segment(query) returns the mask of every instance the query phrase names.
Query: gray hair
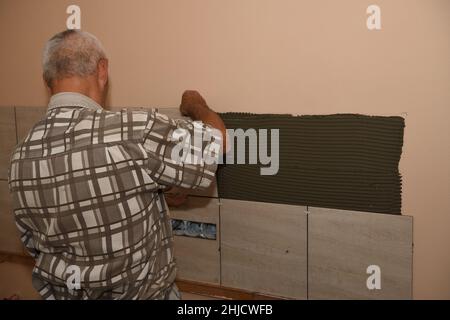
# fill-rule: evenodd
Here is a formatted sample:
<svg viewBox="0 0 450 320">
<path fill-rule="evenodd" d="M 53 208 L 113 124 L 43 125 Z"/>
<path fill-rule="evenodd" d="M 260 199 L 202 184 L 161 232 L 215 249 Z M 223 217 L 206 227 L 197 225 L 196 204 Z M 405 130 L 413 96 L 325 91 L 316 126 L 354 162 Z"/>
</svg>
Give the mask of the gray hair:
<svg viewBox="0 0 450 320">
<path fill-rule="evenodd" d="M 54 35 L 46 44 L 43 53 L 43 76 L 48 86 L 51 86 L 53 80 L 61 79 L 73 76 L 85 77 L 96 73 L 98 62 L 102 59 L 106 59 L 106 55 L 103 47 L 99 40 L 93 35 L 87 32 L 76 30 L 67 30 Z"/>
</svg>

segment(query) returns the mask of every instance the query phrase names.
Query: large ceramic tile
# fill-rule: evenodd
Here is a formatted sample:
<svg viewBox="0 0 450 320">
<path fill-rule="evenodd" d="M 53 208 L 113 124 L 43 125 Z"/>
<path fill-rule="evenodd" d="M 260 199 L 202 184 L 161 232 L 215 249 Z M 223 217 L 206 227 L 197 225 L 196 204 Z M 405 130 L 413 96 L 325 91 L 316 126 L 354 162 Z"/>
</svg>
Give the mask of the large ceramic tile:
<svg viewBox="0 0 450 320">
<path fill-rule="evenodd" d="M 42 119 L 46 113 L 47 107 L 16 107 L 16 112 L 17 134 L 18 140 L 20 141 L 27 136 L 28 133 L 36 123 Z"/>
<path fill-rule="evenodd" d="M 309 285 L 309 298 L 314 299 L 410 299 L 412 295 L 412 254 L 413 248 L 412 239 L 412 218 L 407 216 L 400 216 L 316 208 L 309 208 Z M 376 289 L 378 279 L 381 289 Z"/>
<path fill-rule="evenodd" d="M 8 179 L 8 171 L 10 160 L 11 155 L 16 144 L 16 133 L 15 120 L 14 107 L 0 107 L 0 179 Z"/>
<path fill-rule="evenodd" d="M 220 263 L 219 240 L 220 236 L 219 219 L 219 208 L 218 199 L 213 199 L 202 197 L 189 197 L 187 204 L 175 209 L 170 209 L 170 214 L 171 218 L 175 219 L 215 224 L 217 232 L 216 240 L 196 238 L 185 236 L 175 236 L 174 252 L 178 268 L 178 272 L 177 276 L 179 279 L 218 284 L 220 283 Z"/>
<path fill-rule="evenodd" d="M 198 222 L 210 223 L 218 225 L 219 223 L 219 206 L 220 204 L 219 199 L 204 197 L 193 196 L 189 196 L 186 202 L 182 205 L 176 208 L 170 208 L 169 212 L 172 219 L 176 219 L 193 221 Z"/>
<path fill-rule="evenodd" d="M 187 117 L 182 115 L 178 107 L 172 107 L 170 108 L 157 108 L 158 112 L 166 115 L 170 118 L 175 119 L 190 119 Z"/>
<path fill-rule="evenodd" d="M 178 269 L 177 277 L 178 279 L 195 281 L 200 282 L 216 284 L 220 284 L 220 262 L 219 241 L 197 238 L 193 238 L 182 236 L 175 236 L 174 252 Z"/>
<path fill-rule="evenodd" d="M 210 185 L 208 188 L 202 189 L 191 189 L 193 190 L 188 189 L 184 189 L 183 193 L 184 192 L 189 195 L 194 196 L 204 197 L 211 198 L 218 198 L 218 194 L 217 183 L 215 179 Z M 173 191 L 175 189 L 172 189 L 172 192 L 170 189 L 167 193 L 171 194 L 171 193 L 175 192 L 179 192 L 179 190 Z"/>
<path fill-rule="evenodd" d="M 188 194 L 193 195 L 199 196 L 214 197 L 218 198 L 218 194 L 217 183 L 215 179 L 210 185 L 208 188 L 200 190 L 197 189 L 191 190 L 188 191 Z"/>
<path fill-rule="evenodd" d="M 182 301 L 183 300 L 219 300 L 218 298 L 202 295 L 200 295 L 192 293 L 185 292 L 181 292 Z"/>
<path fill-rule="evenodd" d="M 221 237 L 222 285 L 276 296 L 301 299 L 305 299 L 307 290 L 307 217 L 305 211 L 306 207 L 222 199 L 221 208 Z"/>
<path fill-rule="evenodd" d="M 11 198 L 9 192 L 8 185 L 7 181 L 0 181 L 0 251 L 3 252 L 13 253 L 23 255 L 23 246 L 20 237 L 18 229 L 15 223 L 11 205 Z"/>
</svg>

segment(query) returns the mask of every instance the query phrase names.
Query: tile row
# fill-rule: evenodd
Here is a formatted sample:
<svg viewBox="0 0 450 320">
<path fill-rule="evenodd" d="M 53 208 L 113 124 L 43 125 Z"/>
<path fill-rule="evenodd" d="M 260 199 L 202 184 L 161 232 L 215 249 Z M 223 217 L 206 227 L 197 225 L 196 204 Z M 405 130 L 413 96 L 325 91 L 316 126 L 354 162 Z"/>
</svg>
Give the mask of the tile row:
<svg viewBox="0 0 450 320">
<path fill-rule="evenodd" d="M 175 236 L 175 254 L 179 267 L 179 279 L 205 282 L 270 295 L 298 299 L 412 299 L 412 217 L 400 216 L 317 208 L 223 199 L 209 199 L 197 197 L 190 197 L 187 207 L 171 210 L 172 218 L 185 219 L 202 222 L 219 220 L 218 229 L 219 238 L 215 241 Z"/>
</svg>

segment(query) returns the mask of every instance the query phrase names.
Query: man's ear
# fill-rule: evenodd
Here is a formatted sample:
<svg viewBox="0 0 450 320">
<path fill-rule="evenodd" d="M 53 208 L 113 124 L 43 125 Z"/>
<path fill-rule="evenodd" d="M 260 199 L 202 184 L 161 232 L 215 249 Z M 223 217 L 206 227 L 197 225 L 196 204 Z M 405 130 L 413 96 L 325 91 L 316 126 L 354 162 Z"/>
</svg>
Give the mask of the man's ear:
<svg viewBox="0 0 450 320">
<path fill-rule="evenodd" d="M 52 90 L 49 86 L 46 80 L 45 79 L 44 75 L 42 75 L 42 79 L 45 87 L 47 91 L 47 92 L 51 94 Z"/>
<path fill-rule="evenodd" d="M 97 70 L 98 74 L 98 78 L 99 84 L 103 90 L 105 88 L 108 81 L 108 60 L 106 59 L 100 59 L 98 63 Z"/>
</svg>

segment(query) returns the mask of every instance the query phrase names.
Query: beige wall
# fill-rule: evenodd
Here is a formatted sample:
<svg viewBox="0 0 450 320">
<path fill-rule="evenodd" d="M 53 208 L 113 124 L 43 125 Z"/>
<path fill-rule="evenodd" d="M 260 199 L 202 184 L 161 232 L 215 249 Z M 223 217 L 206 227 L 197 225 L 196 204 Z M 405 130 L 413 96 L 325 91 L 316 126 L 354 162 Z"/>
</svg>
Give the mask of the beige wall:
<svg viewBox="0 0 450 320">
<path fill-rule="evenodd" d="M 406 116 L 405 146 L 400 168 L 404 178 L 403 213 L 414 216 L 414 298 L 450 298 L 450 149 L 448 120 L 450 116 L 450 1 L 446 0 L 207 0 L 136 0 L 130 1 L 0 0 L 0 106 L 16 105 L 41 106 L 46 104 L 46 93 L 41 80 L 40 55 L 44 41 L 56 32 L 65 28 L 66 8 L 69 4 L 79 4 L 82 10 L 82 28 L 95 34 L 102 40 L 109 54 L 111 69 L 111 85 L 110 104 L 116 106 L 144 105 L 149 106 L 176 106 L 184 88 L 195 88 L 205 94 L 211 106 L 220 111 L 244 111 L 306 114 L 353 113 Z M 374 3 L 380 5 L 382 12 L 382 30 L 369 32 L 365 24 L 367 6 Z"/>
</svg>

